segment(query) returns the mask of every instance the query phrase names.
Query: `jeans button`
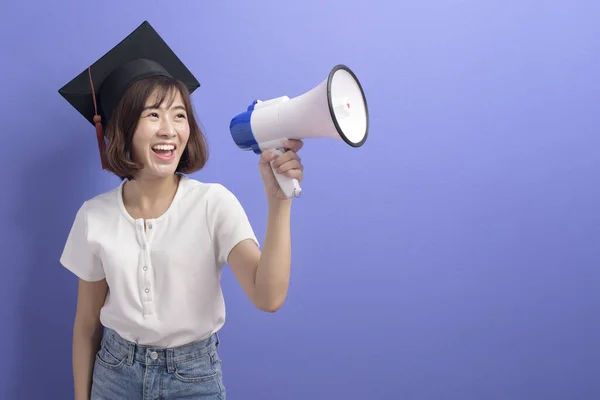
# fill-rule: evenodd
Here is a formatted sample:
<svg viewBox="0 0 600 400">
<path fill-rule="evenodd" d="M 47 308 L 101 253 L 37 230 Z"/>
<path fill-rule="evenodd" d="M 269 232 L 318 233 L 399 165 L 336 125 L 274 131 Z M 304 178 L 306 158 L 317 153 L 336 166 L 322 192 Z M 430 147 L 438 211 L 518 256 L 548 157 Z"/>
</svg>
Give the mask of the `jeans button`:
<svg viewBox="0 0 600 400">
<path fill-rule="evenodd" d="M 158 358 L 158 354 L 157 353 L 153 351 L 152 353 L 151 351 L 150 357 L 154 360 L 156 360 Z"/>
</svg>

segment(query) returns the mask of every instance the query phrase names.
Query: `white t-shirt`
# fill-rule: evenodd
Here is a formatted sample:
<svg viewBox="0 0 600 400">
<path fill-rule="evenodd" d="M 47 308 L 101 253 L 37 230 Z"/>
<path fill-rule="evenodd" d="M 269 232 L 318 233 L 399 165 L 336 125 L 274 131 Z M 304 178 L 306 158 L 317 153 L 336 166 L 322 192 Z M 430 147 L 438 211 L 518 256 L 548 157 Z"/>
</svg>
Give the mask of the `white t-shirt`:
<svg viewBox="0 0 600 400">
<path fill-rule="evenodd" d="M 125 209 L 122 194 L 123 182 L 116 188 L 86 201 L 78 211 L 60 260 L 62 265 L 85 281 L 96 281 L 106 278 L 110 290 L 99 317 L 103 325 L 113 329 L 126 339 L 142 345 L 173 347 L 207 338 L 223 326 L 225 319 L 225 305 L 220 283 L 222 269 L 232 248 L 244 239 L 250 239 L 259 245 L 245 212 L 235 196 L 221 184 L 202 183 L 182 175 L 174 200 L 166 212 L 158 218 L 146 220 L 147 228 L 144 232 L 144 219 L 134 220 Z"/>
</svg>

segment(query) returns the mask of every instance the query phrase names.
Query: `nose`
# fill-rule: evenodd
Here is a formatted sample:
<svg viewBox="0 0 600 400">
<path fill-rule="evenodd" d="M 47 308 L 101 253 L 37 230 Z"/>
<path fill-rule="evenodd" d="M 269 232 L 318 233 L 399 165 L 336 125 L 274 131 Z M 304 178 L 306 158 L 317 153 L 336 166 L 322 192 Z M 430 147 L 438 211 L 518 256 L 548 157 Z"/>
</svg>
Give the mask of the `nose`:
<svg viewBox="0 0 600 400">
<path fill-rule="evenodd" d="M 175 135 L 175 128 L 173 122 L 171 121 L 167 118 L 163 118 L 160 125 L 159 136 L 166 137 L 174 137 Z"/>
</svg>

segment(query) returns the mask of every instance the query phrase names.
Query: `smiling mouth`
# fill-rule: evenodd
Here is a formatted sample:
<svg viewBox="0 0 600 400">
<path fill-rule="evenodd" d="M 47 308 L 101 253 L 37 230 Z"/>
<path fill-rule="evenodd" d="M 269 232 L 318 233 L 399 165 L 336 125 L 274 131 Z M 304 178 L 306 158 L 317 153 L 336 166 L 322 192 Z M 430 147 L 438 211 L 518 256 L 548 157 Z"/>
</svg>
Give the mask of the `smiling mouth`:
<svg viewBox="0 0 600 400">
<path fill-rule="evenodd" d="M 176 148 L 174 145 L 170 144 L 160 144 L 152 147 L 152 151 L 163 158 L 168 158 L 172 157 L 174 153 Z"/>
</svg>

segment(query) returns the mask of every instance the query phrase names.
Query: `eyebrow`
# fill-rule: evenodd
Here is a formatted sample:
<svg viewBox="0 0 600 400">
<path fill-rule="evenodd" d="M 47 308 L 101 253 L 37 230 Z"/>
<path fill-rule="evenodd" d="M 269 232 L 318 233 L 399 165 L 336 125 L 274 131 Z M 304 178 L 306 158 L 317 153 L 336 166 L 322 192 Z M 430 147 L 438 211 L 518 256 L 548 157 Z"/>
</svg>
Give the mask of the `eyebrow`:
<svg viewBox="0 0 600 400">
<path fill-rule="evenodd" d="M 179 109 L 182 110 L 187 111 L 185 107 L 183 105 L 180 105 L 176 106 L 170 108 L 173 110 Z M 155 109 L 158 107 L 149 106 L 145 106 L 147 107 L 144 107 L 143 111 L 152 110 L 150 109 Z"/>
</svg>

